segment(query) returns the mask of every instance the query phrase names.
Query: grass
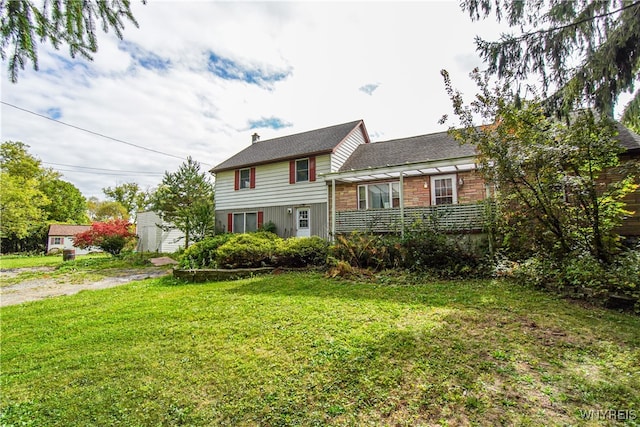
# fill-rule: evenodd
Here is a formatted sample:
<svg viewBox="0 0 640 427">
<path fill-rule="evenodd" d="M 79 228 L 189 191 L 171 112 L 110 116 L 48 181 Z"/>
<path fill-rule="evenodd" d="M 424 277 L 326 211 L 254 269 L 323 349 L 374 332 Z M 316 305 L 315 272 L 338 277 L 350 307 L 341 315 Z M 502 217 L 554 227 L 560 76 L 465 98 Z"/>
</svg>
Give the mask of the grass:
<svg viewBox="0 0 640 427">
<path fill-rule="evenodd" d="M 78 256 L 73 261 L 63 261 L 61 256 L 51 256 L 5 257 L 0 257 L 0 268 L 7 269 L 12 268 L 25 269 L 15 274 L 0 276 L 0 288 L 11 286 L 26 280 L 41 278 L 51 278 L 60 282 L 77 283 L 89 280 L 98 280 L 117 273 L 121 270 L 150 266 L 148 262 L 149 258 L 160 256 L 154 253 L 137 254 L 123 255 L 116 257 L 106 254 L 94 254 Z M 48 272 L 37 271 L 37 267 L 54 267 Z"/>
<path fill-rule="evenodd" d="M 603 411 L 615 409 L 640 418 L 640 317 L 579 306 L 531 289 L 518 287 L 505 281 L 437 282 L 416 278 L 380 277 L 373 284 L 328 279 L 316 273 L 289 273 L 231 282 L 183 284 L 169 278 L 142 281 L 115 288 L 2 308 L 0 425 L 269 425 L 615 425 Z M 638 418 L 627 423 L 637 426 Z"/>
<path fill-rule="evenodd" d="M 7 255 L 0 256 L 0 269 L 32 268 L 55 266 L 59 266 L 63 264 L 62 254 L 58 255 L 54 255 L 46 256 L 42 255 L 38 256 L 29 256 Z M 98 258 L 103 258 L 109 256 L 104 254 L 91 254 L 89 255 L 80 255 L 76 256 L 76 260 L 80 260 Z"/>
</svg>

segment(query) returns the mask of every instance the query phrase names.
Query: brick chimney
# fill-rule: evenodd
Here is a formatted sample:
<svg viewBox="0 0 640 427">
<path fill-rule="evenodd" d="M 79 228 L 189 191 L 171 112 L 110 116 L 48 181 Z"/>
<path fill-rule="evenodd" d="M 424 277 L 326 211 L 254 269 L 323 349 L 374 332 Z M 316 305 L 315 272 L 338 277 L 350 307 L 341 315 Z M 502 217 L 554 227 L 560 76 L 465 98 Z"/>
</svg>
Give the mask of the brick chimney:
<svg viewBox="0 0 640 427">
<path fill-rule="evenodd" d="M 255 132 L 252 136 L 252 144 L 254 144 L 258 142 L 259 142 L 260 138 L 260 136 L 256 133 Z"/>
</svg>

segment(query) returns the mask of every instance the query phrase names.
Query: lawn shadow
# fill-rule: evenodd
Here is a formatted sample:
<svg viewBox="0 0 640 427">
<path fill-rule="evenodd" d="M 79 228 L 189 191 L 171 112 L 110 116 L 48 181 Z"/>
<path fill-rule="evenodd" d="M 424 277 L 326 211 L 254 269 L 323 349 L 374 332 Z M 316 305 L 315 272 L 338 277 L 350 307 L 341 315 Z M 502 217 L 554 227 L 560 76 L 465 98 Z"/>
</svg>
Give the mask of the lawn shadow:
<svg viewBox="0 0 640 427">
<path fill-rule="evenodd" d="M 521 300 L 513 296 L 508 291 L 509 285 L 489 280 L 452 280 L 448 281 L 429 279 L 417 279 L 411 282 L 398 281 L 381 283 L 375 280 L 358 282 L 334 278 L 327 278 L 317 273 L 290 273 L 277 276 L 268 275 L 238 281 L 236 285 L 229 288 L 227 292 L 240 295 L 261 295 L 277 297 L 293 297 L 324 298 L 344 300 L 378 300 L 410 305 L 421 305 L 437 307 L 464 308 L 472 308 L 492 306 L 502 307 L 522 304 Z"/>
</svg>

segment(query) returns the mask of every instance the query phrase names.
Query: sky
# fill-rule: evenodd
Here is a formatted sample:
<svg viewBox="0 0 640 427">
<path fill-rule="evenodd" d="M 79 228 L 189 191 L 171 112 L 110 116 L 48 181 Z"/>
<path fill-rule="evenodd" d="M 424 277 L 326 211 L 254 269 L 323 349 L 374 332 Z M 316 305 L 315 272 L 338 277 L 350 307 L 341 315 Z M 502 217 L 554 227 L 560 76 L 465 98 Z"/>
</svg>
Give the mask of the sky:
<svg viewBox="0 0 640 427">
<path fill-rule="evenodd" d="M 17 83 L 10 83 L 4 60 L 1 73 L 1 141 L 22 141 L 45 166 L 59 171 L 87 197 L 106 198 L 101 189 L 135 181 L 145 190 L 159 185 L 165 172 L 175 172 L 188 156 L 199 162 L 204 172 L 251 144 L 251 134 L 258 133 L 263 140 L 362 119 L 373 142 L 448 130 L 449 124 L 437 124 L 441 116 L 452 112 L 439 70 L 448 69 L 455 86 L 468 96 L 477 92 L 468 75 L 473 68 L 484 66 L 475 50 L 474 36 L 495 41 L 505 29 L 491 20 L 472 22 L 455 1 L 387 2 L 258 2 L 150 1 L 145 5 L 135 0 L 132 9 L 140 28 L 128 22 L 121 41 L 112 32 L 99 34 L 98 51 L 91 60 L 71 58 L 65 45 L 57 51 L 49 45 L 38 46 L 39 71 L 34 71 L 29 64 L 19 75 Z"/>
</svg>

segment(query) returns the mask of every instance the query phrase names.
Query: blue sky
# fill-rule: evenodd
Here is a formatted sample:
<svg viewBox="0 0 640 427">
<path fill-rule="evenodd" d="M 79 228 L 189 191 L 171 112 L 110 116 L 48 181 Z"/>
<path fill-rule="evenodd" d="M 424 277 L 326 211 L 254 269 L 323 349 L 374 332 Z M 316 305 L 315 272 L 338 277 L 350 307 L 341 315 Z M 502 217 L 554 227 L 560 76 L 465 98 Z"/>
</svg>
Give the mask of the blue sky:
<svg viewBox="0 0 640 427">
<path fill-rule="evenodd" d="M 125 182 L 137 182 L 145 188 L 159 185 L 164 171 L 174 171 L 190 155 L 208 169 L 249 145 L 255 131 L 263 140 L 363 118 L 373 142 L 446 130 L 447 126 L 438 124 L 438 118 L 451 111 L 439 71 L 448 69 L 456 86 L 469 96 L 476 92 L 467 74 L 476 66 L 483 66 L 475 53 L 474 36 L 495 40 L 502 29 L 491 21 L 472 23 L 455 1 L 391 2 L 261 2 L 153 1 L 145 5 L 133 1 L 133 10 L 140 27 L 127 26 L 120 41 L 111 33 L 99 35 L 99 50 L 92 61 L 70 57 L 64 46 L 60 51 L 46 45 L 39 46 L 40 72 L 28 68 L 20 74 L 17 85 L 9 82 L 4 61 L 1 76 L 2 101 L 93 132 L 89 133 L 2 104 L 1 140 L 21 140 L 48 166 L 63 170 L 64 178 L 79 188 L 84 195 L 105 199 L 101 189 Z"/>
</svg>

